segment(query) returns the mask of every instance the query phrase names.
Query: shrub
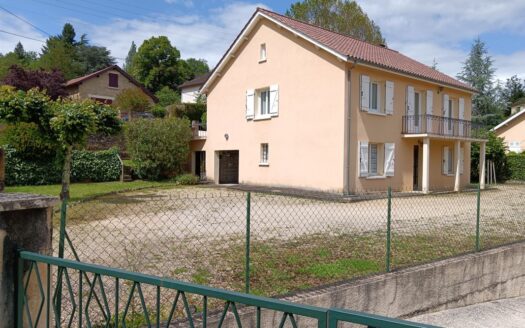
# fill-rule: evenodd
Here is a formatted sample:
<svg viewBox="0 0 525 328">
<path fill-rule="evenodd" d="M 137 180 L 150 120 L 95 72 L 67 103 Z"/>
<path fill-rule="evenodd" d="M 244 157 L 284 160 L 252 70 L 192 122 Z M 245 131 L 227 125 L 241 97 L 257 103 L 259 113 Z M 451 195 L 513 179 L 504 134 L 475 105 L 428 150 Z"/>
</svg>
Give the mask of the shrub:
<svg viewBox="0 0 525 328">
<path fill-rule="evenodd" d="M 74 181 L 84 181 L 97 182 L 114 181 L 119 179 L 121 174 L 121 164 L 118 155 L 118 148 L 113 148 L 108 150 L 94 152 L 84 151 L 74 151 L 72 158 L 72 166 L 71 179 Z"/>
<path fill-rule="evenodd" d="M 190 174 L 184 174 L 177 176 L 175 179 L 176 184 L 181 185 L 195 185 L 199 183 L 199 179 L 196 175 Z"/>
<path fill-rule="evenodd" d="M 192 121 L 199 121 L 202 119 L 202 115 L 206 112 L 206 104 L 200 103 L 183 103 L 185 104 L 180 104 L 168 106 L 168 111 L 170 112 L 171 116 L 175 116 L 181 118 L 186 118 Z"/>
<path fill-rule="evenodd" d="M 127 125 L 125 132 L 127 148 L 129 154 L 131 158 L 136 165 L 136 172 L 139 177 L 143 179 L 156 180 L 173 176 L 180 172 L 183 165 L 187 160 L 189 152 L 189 143 L 192 135 L 190 126 L 190 122 L 186 119 L 172 118 L 166 119 L 153 119 L 149 120 L 143 119 L 134 120 Z"/>
<path fill-rule="evenodd" d="M 157 106 L 154 106 L 151 112 L 155 117 L 160 118 L 164 118 L 166 115 L 166 110 L 163 106 L 159 105 L 155 105 Z"/>
<path fill-rule="evenodd" d="M 63 157 L 59 155 L 43 160 L 26 159 L 12 146 L 4 145 L 6 165 L 6 185 L 43 185 L 60 183 L 62 174 Z M 95 152 L 79 150 L 73 152 L 72 163 L 71 180 L 75 182 L 88 181 L 96 182 L 113 181 L 120 179 L 121 167 L 118 155 L 117 148 L 108 150 Z"/>
<path fill-rule="evenodd" d="M 131 112 L 147 112 L 151 109 L 151 105 L 150 98 L 141 90 L 137 88 L 129 88 L 121 91 L 116 97 L 113 106 L 124 112 L 127 112 L 131 119 Z"/>
<path fill-rule="evenodd" d="M 24 158 L 31 159 L 40 159 L 52 157 L 56 156 L 56 148 L 55 141 L 50 139 L 39 130 L 38 126 L 34 123 L 19 122 L 11 125 L 7 125 L 4 131 L 4 143 L 9 145 L 16 150 L 18 154 Z"/>
<path fill-rule="evenodd" d="M 490 131 L 484 136 L 488 139 L 486 146 L 486 160 L 493 161 L 496 171 L 496 175 L 497 181 L 504 181 L 508 179 L 509 175 L 509 169 L 508 169 L 506 152 L 507 148 L 503 138 L 497 137 L 494 132 Z M 471 165 L 471 181 L 479 181 L 479 143 L 472 143 L 471 150 L 471 156 L 472 160 Z"/>
<path fill-rule="evenodd" d="M 181 99 L 180 95 L 178 91 L 174 90 L 167 86 L 165 86 L 160 90 L 155 93 L 155 95 L 158 100 L 158 104 L 164 107 L 167 106 L 180 103 Z"/>
<path fill-rule="evenodd" d="M 525 181 L 525 153 L 509 153 L 507 156 L 507 161 L 509 169 L 510 177 L 511 180 L 521 180 Z"/>
</svg>

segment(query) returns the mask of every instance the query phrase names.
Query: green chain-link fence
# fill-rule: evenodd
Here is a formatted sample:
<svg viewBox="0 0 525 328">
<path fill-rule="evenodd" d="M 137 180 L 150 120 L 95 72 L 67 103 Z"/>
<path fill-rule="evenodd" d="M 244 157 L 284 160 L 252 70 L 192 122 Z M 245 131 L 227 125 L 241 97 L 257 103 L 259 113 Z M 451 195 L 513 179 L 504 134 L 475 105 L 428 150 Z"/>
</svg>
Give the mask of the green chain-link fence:
<svg viewBox="0 0 525 328">
<path fill-rule="evenodd" d="M 82 202 L 68 204 L 64 255 L 68 258 L 149 274 L 239 291 L 248 291 L 254 294 L 272 296 L 414 265 L 523 240 L 525 235 L 524 207 L 520 202 L 525 194 L 525 184 L 494 185 L 480 192 L 477 187 L 459 192 L 434 192 L 430 194 L 386 190 L 346 196 L 336 194 L 305 192 L 286 195 L 276 189 L 270 192 L 250 192 L 212 187 L 196 187 L 148 190 L 105 196 Z M 59 231 L 57 218 L 55 231 Z M 59 233 L 55 237 L 58 246 Z"/>
</svg>

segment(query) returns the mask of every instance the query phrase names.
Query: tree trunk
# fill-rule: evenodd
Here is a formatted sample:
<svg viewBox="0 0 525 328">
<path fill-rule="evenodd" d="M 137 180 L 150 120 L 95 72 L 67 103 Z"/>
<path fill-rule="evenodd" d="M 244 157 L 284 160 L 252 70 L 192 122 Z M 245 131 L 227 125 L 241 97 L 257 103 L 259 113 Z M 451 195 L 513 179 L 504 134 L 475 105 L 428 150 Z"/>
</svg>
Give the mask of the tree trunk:
<svg viewBox="0 0 525 328">
<path fill-rule="evenodd" d="M 70 179 L 71 171 L 72 149 L 72 145 L 68 145 L 66 149 L 65 159 L 64 162 L 62 180 L 62 184 L 60 196 L 61 200 L 65 200 L 69 199 L 69 193 Z"/>
</svg>

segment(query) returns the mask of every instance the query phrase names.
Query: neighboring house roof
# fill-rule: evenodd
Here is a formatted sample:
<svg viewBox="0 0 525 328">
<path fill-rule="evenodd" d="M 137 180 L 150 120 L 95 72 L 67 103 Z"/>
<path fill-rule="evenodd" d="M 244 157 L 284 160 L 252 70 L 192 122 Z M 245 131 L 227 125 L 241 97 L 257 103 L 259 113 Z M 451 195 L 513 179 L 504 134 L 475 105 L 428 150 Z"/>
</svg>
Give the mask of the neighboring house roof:
<svg viewBox="0 0 525 328">
<path fill-rule="evenodd" d="M 513 103 L 512 103 L 511 107 L 519 106 L 521 105 L 525 105 L 525 97 L 523 97 L 517 100 Z"/>
<path fill-rule="evenodd" d="M 185 82 L 179 86 L 179 89 L 182 89 L 191 87 L 200 86 L 204 85 L 207 80 L 211 74 L 212 73 L 205 73 L 207 74 L 200 75 L 191 80 Z"/>
<path fill-rule="evenodd" d="M 78 85 L 87 80 L 97 77 L 106 72 L 112 70 L 116 70 L 125 77 L 132 83 L 139 88 L 156 102 L 158 101 L 157 97 L 142 84 L 139 82 L 128 73 L 121 68 L 117 65 L 112 65 L 98 71 L 91 73 L 87 75 L 76 78 L 69 80 L 64 84 L 66 88 L 73 86 Z"/>
<path fill-rule="evenodd" d="M 375 45 L 358 39 L 303 22 L 291 18 L 262 8 L 258 8 L 250 20 L 222 58 L 203 88 L 205 91 L 228 58 L 233 58 L 228 54 L 233 51 L 244 38 L 244 35 L 250 31 L 257 19 L 263 17 L 287 29 L 298 36 L 333 54 L 344 61 L 356 62 L 356 64 L 366 65 L 421 79 L 435 83 L 465 90 L 469 92 L 476 93 L 476 89 L 460 81 L 406 56 L 394 50 L 379 45 Z"/>
<path fill-rule="evenodd" d="M 505 120 L 490 130 L 495 131 L 507 125 L 512 121 L 524 114 L 525 114 L 525 110 L 523 110 L 516 113 Z"/>
</svg>

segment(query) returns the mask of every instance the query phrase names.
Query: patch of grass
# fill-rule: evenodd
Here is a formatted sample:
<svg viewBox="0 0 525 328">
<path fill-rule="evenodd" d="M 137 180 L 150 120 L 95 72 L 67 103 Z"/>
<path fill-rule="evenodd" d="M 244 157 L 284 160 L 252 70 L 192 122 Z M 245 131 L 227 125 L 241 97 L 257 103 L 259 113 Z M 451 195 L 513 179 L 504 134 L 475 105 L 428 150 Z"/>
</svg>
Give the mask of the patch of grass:
<svg viewBox="0 0 525 328">
<path fill-rule="evenodd" d="M 193 282 L 198 284 L 205 285 L 209 283 L 210 277 L 211 275 L 209 271 L 205 269 L 201 268 L 198 268 L 194 274 L 192 274 L 192 280 Z"/>
<path fill-rule="evenodd" d="M 75 201 L 111 193 L 127 191 L 148 188 L 162 188 L 173 187 L 177 184 L 171 181 L 148 181 L 137 180 L 130 182 L 124 182 L 116 181 L 112 182 L 90 183 L 77 183 L 71 184 L 70 191 L 70 200 Z M 4 190 L 7 192 L 21 192 L 55 196 L 59 196 L 61 187 L 58 183 L 54 185 L 30 186 L 9 186 Z"/>
</svg>

